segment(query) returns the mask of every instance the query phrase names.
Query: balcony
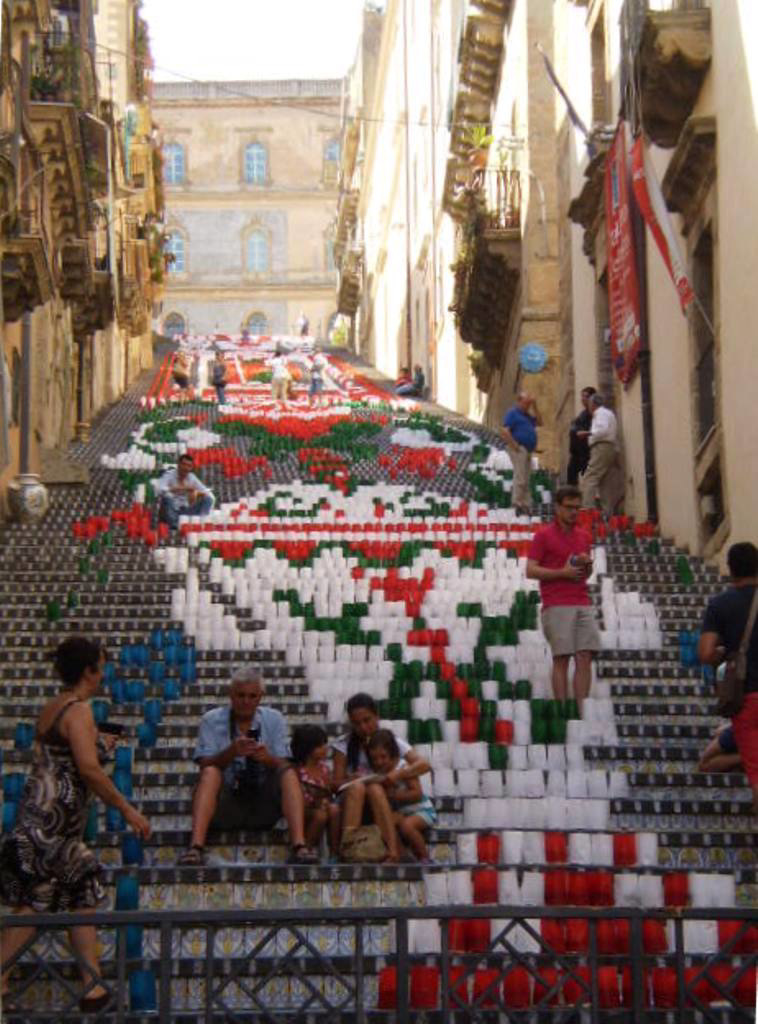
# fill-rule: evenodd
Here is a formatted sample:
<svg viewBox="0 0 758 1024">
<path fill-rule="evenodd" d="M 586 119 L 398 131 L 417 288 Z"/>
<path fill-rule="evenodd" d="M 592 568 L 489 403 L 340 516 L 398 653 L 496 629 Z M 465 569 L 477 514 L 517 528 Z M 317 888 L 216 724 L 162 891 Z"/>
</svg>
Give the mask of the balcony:
<svg viewBox="0 0 758 1024">
<path fill-rule="evenodd" d="M 662 183 L 662 189 L 669 209 L 682 215 L 684 222 L 684 233 L 687 234 L 702 206 L 704 200 L 715 179 L 716 171 L 716 122 L 714 117 L 691 117 L 685 124 Z"/>
<path fill-rule="evenodd" d="M 339 254 L 345 250 L 357 220 L 357 216 L 360 194 L 357 189 L 350 189 L 342 192 L 339 203 L 335 236 L 335 252 Z"/>
<path fill-rule="evenodd" d="M 363 246 L 352 245 L 345 254 L 339 276 L 338 300 L 337 304 L 338 312 L 351 317 L 355 315 L 359 306 L 362 286 L 363 253 Z"/>
<path fill-rule="evenodd" d="M 632 74 L 639 92 L 642 116 L 646 131 L 652 142 L 664 148 L 674 148 L 685 123 L 691 115 L 712 58 L 711 22 L 710 11 L 701 0 L 625 0 L 621 18 L 623 51 L 627 54 L 627 70 L 624 75 L 624 84 L 628 84 Z"/>
<path fill-rule="evenodd" d="M 467 221 L 462 229 L 457 261 L 452 267 L 455 277 L 454 299 L 450 307 L 462 340 L 484 356 L 490 368 L 500 367 L 519 291 L 521 275 L 520 183 L 515 171 L 492 172 L 491 183 L 477 191 L 469 190 Z"/>
<path fill-rule="evenodd" d="M 118 320 L 121 325 L 129 330 L 132 335 L 144 334 L 148 327 L 148 315 L 150 284 L 150 266 L 148 241 L 136 238 L 136 227 L 132 226 L 135 235 L 123 240 L 120 270 Z"/>
<path fill-rule="evenodd" d="M 16 219 L 16 230 L 5 237 L 3 244 L 2 273 L 3 301 L 5 318 L 9 321 L 19 320 L 25 312 L 30 312 L 50 299 L 55 288 L 50 258 L 50 244 L 44 220 L 36 209 L 25 208 Z"/>
</svg>

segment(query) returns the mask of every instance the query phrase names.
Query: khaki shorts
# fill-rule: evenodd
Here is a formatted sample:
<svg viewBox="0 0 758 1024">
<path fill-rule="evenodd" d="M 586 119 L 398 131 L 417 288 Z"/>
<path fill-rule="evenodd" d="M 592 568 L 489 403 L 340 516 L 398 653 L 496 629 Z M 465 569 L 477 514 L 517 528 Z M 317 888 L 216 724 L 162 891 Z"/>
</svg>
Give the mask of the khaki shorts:
<svg viewBox="0 0 758 1024">
<path fill-rule="evenodd" d="M 225 783 L 220 792 L 216 809 L 209 827 L 209 831 L 270 830 L 282 816 L 281 795 L 281 775 L 290 768 L 283 766 L 267 772 L 260 787 L 252 791 L 246 790 L 235 790 Z"/>
<path fill-rule="evenodd" d="M 554 606 L 542 610 L 542 620 L 543 630 L 554 656 L 572 655 L 579 651 L 596 651 L 600 649 L 600 638 L 594 608 L 590 606 Z"/>
</svg>

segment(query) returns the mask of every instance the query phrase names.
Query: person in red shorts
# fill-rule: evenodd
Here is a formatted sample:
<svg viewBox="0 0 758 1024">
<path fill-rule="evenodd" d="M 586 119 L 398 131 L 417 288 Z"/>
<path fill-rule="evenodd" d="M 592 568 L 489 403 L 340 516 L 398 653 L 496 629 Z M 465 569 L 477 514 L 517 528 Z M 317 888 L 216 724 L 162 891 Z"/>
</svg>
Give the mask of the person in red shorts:
<svg viewBox="0 0 758 1024">
<path fill-rule="evenodd" d="M 539 581 L 542 601 L 542 626 L 553 655 L 552 686 L 555 699 L 565 701 L 569 694 L 568 676 L 570 659 L 574 658 L 573 694 L 581 711 L 583 702 L 590 692 L 592 656 L 600 647 L 600 639 L 587 581 L 592 572 L 591 536 L 576 525 L 581 503 L 581 491 L 575 486 L 562 486 L 555 493 L 555 518 L 553 523 L 537 532 L 529 548 L 526 576 Z"/>
<path fill-rule="evenodd" d="M 709 600 L 704 616 L 698 647 L 698 657 L 702 663 L 716 665 L 738 652 L 743 635 L 747 628 L 758 585 L 758 549 L 750 542 L 740 542 L 731 546 L 727 553 L 727 562 L 733 587 Z M 753 795 L 753 812 L 758 815 L 758 619 L 753 625 L 747 648 L 747 674 L 744 684 L 744 702 L 740 711 L 731 719 L 736 743 Z"/>
</svg>

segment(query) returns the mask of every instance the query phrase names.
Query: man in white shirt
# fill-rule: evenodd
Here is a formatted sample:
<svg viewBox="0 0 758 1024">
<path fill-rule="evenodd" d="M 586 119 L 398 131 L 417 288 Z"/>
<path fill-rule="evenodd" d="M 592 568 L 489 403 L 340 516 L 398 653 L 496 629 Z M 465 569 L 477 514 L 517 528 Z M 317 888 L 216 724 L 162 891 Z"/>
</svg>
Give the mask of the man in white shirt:
<svg viewBox="0 0 758 1024">
<path fill-rule="evenodd" d="M 587 437 L 590 450 L 590 458 L 588 466 L 581 478 L 582 502 L 585 507 L 594 508 L 598 494 L 605 513 L 610 516 L 613 511 L 613 504 L 609 497 L 609 480 L 617 464 L 618 454 L 618 427 L 615 414 L 605 406 L 603 397 L 596 393 L 591 396 L 592 423 L 590 431 L 578 432 L 577 437 Z"/>
<path fill-rule="evenodd" d="M 177 528 L 180 515 L 205 516 L 213 509 L 214 499 L 212 491 L 204 485 L 192 471 L 194 467 L 194 461 L 191 455 L 185 454 L 179 457 L 177 468 L 167 470 L 153 486 L 159 501 L 159 520 L 165 522 L 173 529 Z"/>
<path fill-rule="evenodd" d="M 282 350 L 277 348 L 275 354 L 270 363 L 270 367 L 272 374 L 272 400 L 286 401 L 288 396 L 288 389 L 291 378 L 288 368 L 286 359 Z"/>
</svg>

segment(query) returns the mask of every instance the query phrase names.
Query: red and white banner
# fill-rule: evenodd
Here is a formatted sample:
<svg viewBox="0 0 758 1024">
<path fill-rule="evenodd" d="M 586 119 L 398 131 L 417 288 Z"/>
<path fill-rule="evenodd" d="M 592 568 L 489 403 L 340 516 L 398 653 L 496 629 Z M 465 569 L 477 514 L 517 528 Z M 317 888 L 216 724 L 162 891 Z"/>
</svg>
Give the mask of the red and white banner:
<svg viewBox="0 0 758 1024">
<path fill-rule="evenodd" d="M 632 179 L 634 192 L 637 204 L 657 244 L 678 293 L 682 310 L 685 314 L 695 298 L 694 292 L 680 251 L 675 232 L 648 150 L 640 135 L 634 143 L 632 151 Z"/>
<path fill-rule="evenodd" d="M 605 179 L 605 198 L 608 281 L 612 362 L 619 378 L 627 386 L 636 373 L 641 340 L 640 299 L 630 212 L 629 171 L 629 157 L 626 122 L 621 121 L 606 160 Z"/>
</svg>

